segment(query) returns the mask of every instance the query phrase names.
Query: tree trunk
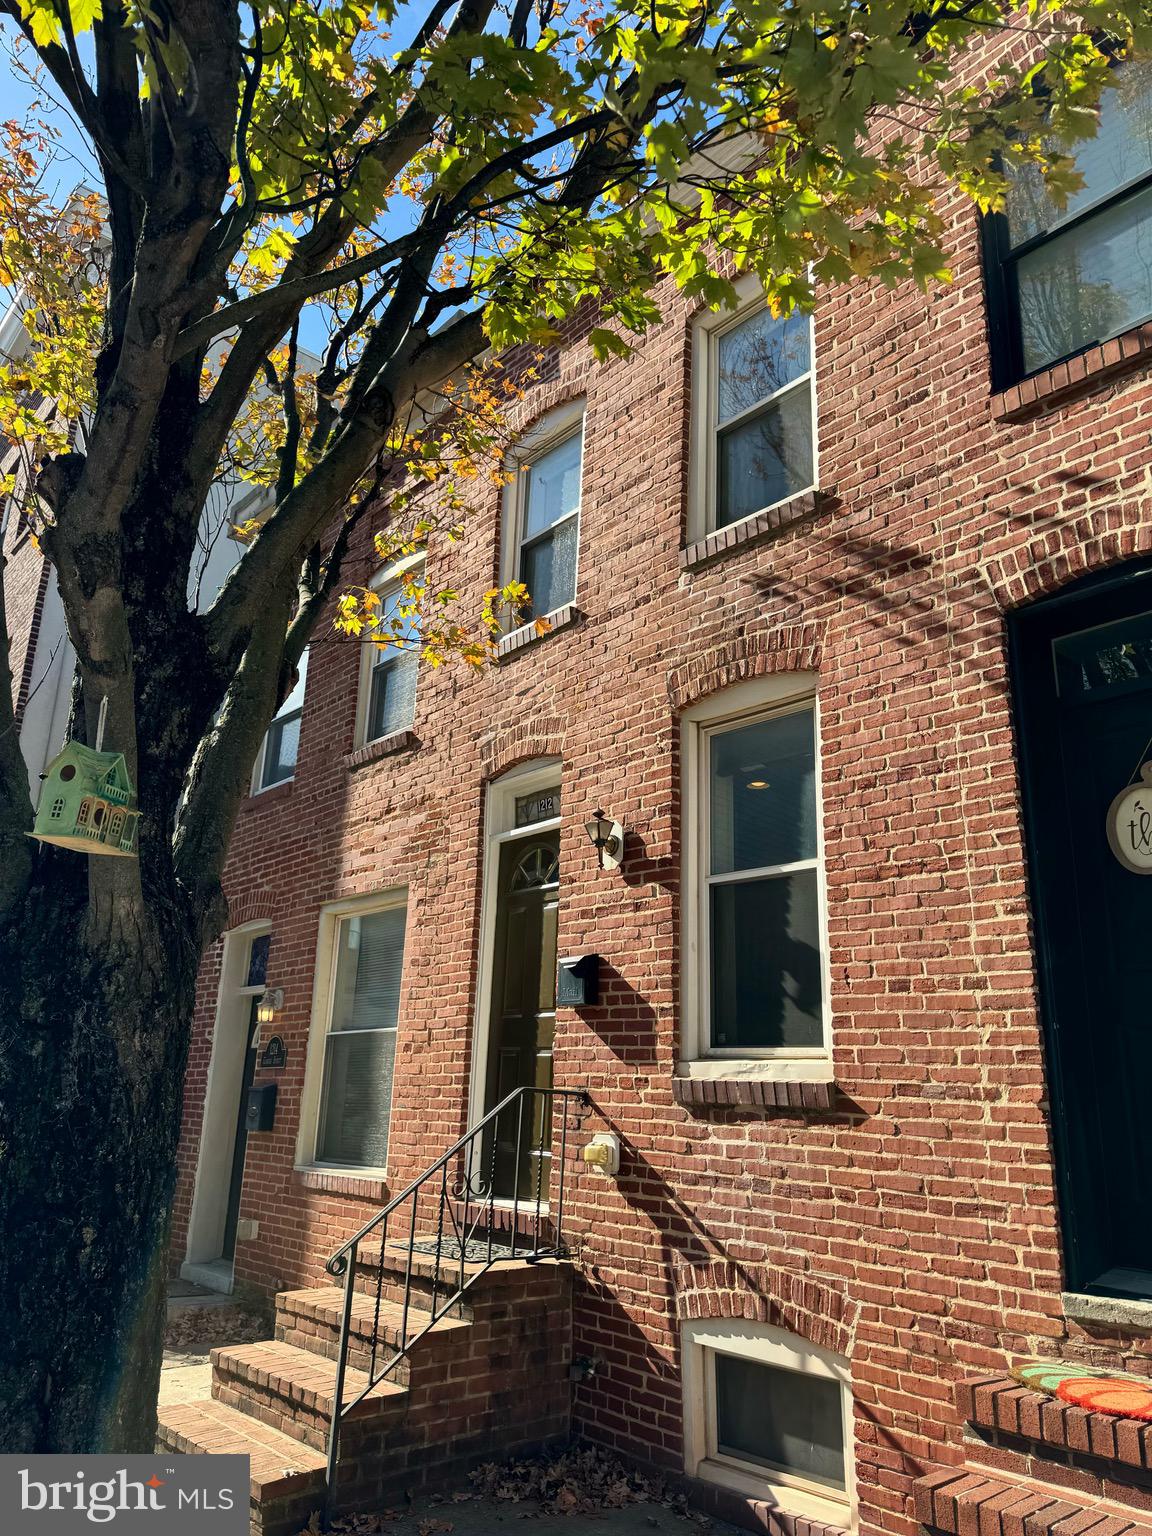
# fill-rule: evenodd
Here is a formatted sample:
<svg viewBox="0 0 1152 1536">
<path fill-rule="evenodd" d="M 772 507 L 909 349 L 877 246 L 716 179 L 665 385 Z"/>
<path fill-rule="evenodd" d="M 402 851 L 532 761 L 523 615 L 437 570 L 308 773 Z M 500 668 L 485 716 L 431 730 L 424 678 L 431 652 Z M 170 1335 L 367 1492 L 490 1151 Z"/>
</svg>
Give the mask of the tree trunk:
<svg viewBox="0 0 1152 1536">
<path fill-rule="evenodd" d="M 120 897 L 108 891 L 104 858 L 44 848 L 34 889 L 11 927 L 0 940 L 0 1452 L 145 1452 L 153 1449 L 164 1318 L 167 1241 L 198 954 L 193 917 L 181 907 L 178 890 Z"/>
</svg>

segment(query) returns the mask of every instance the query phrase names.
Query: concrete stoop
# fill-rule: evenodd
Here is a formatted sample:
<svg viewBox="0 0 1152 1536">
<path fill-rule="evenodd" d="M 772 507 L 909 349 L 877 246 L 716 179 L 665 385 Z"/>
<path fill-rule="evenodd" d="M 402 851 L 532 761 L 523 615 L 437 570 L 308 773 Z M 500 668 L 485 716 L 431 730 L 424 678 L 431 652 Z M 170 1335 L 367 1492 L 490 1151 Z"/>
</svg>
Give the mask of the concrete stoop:
<svg viewBox="0 0 1152 1536">
<path fill-rule="evenodd" d="M 562 1261 L 505 1262 L 480 1275 L 451 1315 L 439 1319 L 384 1381 L 378 1382 L 343 1420 L 337 1478 L 328 1514 L 367 1512 L 461 1474 L 482 1461 L 526 1451 L 568 1437 L 570 1400 L 571 1270 Z M 250 1455 L 252 1536 L 295 1536 L 325 1501 L 325 1451 L 332 1411 L 343 1292 L 329 1286 L 277 1295 L 274 1339 L 212 1350 L 212 1399 L 165 1405 L 159 1413 L 158 1449 L 182 1453 L 237 1453 Z M 366 1253 L 357 1277 L 343 1399 L 346 1405 L 368 1386 L 375 1337 L 377 1369 L 394 1351 L 404 1323 L 406 1248 Z M 417 1258 L 408 1292 L 407 1338 L 428 1325 L 433 1293 L 440 1303 L 460 1283 L 460 1265 Z"/>
</svg>

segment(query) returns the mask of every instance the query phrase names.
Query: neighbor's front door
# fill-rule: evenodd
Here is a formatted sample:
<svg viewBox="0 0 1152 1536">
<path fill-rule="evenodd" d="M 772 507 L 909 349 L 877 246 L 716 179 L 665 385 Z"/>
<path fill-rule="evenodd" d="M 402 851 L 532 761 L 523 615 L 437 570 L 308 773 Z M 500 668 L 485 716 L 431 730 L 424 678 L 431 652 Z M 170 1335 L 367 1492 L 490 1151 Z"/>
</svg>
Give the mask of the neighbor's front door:
<svg viewBox="0 0 1152 1536">
<path fill-rule="evenodd" d="M 555 831 L 505 842 L 500 849 L 489 1054 L 486 1089 L 486 1109 L 491 1109 L 519 1086 L 551 1088 L 556 995 L 559 834 Z M 546 1198 L 548 1186 L 550 1103 L 545 1095 L 527 1096 L 500 1116 L 491 1150 L 494 1191 L 498 1197 Z"/>
<path fill-rule="evenodd" d="M 1147 1086 L 1152 1079 L 1152 876 L 1133 872 L 1113 853 L 1106 830 L 1109 806 L 1152 754 L 1152 571 L 1037 605 L 1015 619 L 1014 675 L 1018 704 L 1032 880 L 1068 1287 L 1126 1296 L 1152 1296 L 1152 1181 L 1149 1177 Z"/>
<path fill-rule="evenodd" d="M 238 1113 L 228 1192 L 221 1255 L 225 1260 L 234 1258 L 237 1229 L 248 1135 L 246 1125 L 248 1094 L 253 1082 L 257 1062 L 259 1025 L 257 1015 L 259 996 L 254 996 L 251 1001 L 246 1048 L 241 1077 Z"/>
</svg>

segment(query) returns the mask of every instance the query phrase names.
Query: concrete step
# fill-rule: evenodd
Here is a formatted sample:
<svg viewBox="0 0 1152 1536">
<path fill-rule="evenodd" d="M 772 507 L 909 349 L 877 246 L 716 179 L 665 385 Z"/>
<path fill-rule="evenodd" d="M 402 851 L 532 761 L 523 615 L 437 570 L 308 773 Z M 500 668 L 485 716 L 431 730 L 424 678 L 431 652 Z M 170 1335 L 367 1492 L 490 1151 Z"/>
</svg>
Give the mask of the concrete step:
<svg viewBox="0 0 1152 1536">
<path fill-rule="evenodd" d="M 337 1366 L 334 1360 L 276 1339 L 258 1343 L 218 1348 L 211 1352 L 213 1367 L 212 1398 L 321 1452 L 326 1448 L 332 1416 Z M 405 1385 L 387 1380 L 377 1383 L 357 1406 L 344 1414 L 345 1429 L 370 1419 L 377 1434 L 389 1412 L 401 1410 L 407 1391 Z M 369 1378 L 363 1371 L 350 1366 L 345 1373 L 343 1400 L 345 1405 L 367 1391 Z"/>
<path fill-rule="evenodd" d="M 156 1449 L 181 1454 L 241 1454 L 250 1457 L 251 1471 L 250 1493 L 252 1529 L 261 1536 L 296 1536 L 323 1502 L 325 1483 L 325 1457 L 321 1452 L 218 1401 L 209 1400 L 160 1407 Z"/>
<path fill-rule="evenodd" d="M 430 1330 L 416 1346 L 423 1354 L 435 1349 L 440 1338 L 471 1326 L 469 1321 L 453 1315 L 444 1316 L 429 1328 L 432 1315 L 412 1297 L 406 1313 L 402 1302 L 359 1292 L 353 1294 L 353 1307 L 350 1322 L 350 1363 L 359 1370 L 371 1369 L 372 1343 L 376 1339 L 375 1365 L 378 1369 L 398 1350 L 404 1338 L 409 1343 L 426 1329 Z M 344 1300 L 343 1289 L 332 1287 L 280 1293 L 276 1299 L 275 1339 L 330 1359 L 337 1359 Z M 401 1385 L 409 1380 L 409 1362 L 404 1358 L 389 1377 Z"/>
</svg>

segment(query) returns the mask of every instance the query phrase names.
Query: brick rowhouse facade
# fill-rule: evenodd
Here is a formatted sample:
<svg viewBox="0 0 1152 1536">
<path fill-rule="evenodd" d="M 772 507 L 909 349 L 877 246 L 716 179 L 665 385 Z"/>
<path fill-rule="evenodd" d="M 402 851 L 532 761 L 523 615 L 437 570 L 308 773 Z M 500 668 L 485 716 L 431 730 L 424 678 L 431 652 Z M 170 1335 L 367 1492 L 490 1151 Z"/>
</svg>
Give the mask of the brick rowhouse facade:
<svg viewBox="0 0 1152 1536">
<path fill-rule="evenodd" d="M 945 206 L 955 281 L 930 293 L 859 284 L 822 295 L 814 324 L 819 488 L 749 523 L 700 539 L 690 529 L 693 310 L 675 294 L 633 359 L 596 365 L 579 335 L 554 353 L 515 410 L 518 431 L 569 400 L 585 401 L 578 587 L 567 620 L 475 678 L 461 668 L 421 669 L 413 731 L 365 749 L 355 744 L 360 647 L 321 633 L 311 650 L 296 776 L 242 806 L 227 875 L 231 929 L 266 924 L 287 1065 L 256 1077 L 279 1084 L 275 1129 L 248 1138 L 235 1280 L 268 1291 L 320 1283 L 325 1257 L 466 1128 L 476 1013 L 487 786 L 525 762 L 558 759 L 562 799 L 559 952 L 604 958 L 599 1005 L 557 1012 L 555 1083 L 588 1091 L 594 1107 L 575 1140 L 566 1224 L 575 1249 L 571 1353 L 593 1365 L 572 1387 L 571 1428 L 594 1441 L 671 1472 L 683 1469 L 682 1326 L 694 1318 L 744 1319 L 785 1329 L 850 1361 L 858 1528 L 904 1536 L 924 1523 L 961 1536 L 1086 1531 L 1112 1536 L 1152 1511 L 1152 1431 L 1041 1399 L 1003 1378 L 1021 1354 L 1152 1370 L 1152 1308 L 1101 1307 L 1096 1321 L 1067 1302 L 1005 635 L 1008 617 L 1077 579 L 1152 553 L 1152 324 L 999 394 L 992 391 L 978 220 L 958 198 Z M 816 673 L 833 1073 L 826 1078 L 681 1076 L 682 713 L 746 680 Z M 295 1166 L 321 907 L 344 898 L 405 887 L 408 921 L 386 1179 Z M 204 960 L 173 1233 L 173 1265 L 185 1258 L 225 948 L 221 941 Z M 433 545 L 429 579 L 456 587 L 474 610 L 499 573 L 502 493 L 478 483 L 463 542 Z M 600 805 L 627 825 L 623 870 L 600 871 L 583 824 Z M 578 1147 L 597 1129 L 619 1133 L 623 1165 L 614 1179 L 580 1168 Z M 21 550 L 33 590 L 8 599 L 14 634 L 43 599 L 41 560 Z M 17 690 L 28 691 L 25 647 L 14 656 Z"/>
</svg>

